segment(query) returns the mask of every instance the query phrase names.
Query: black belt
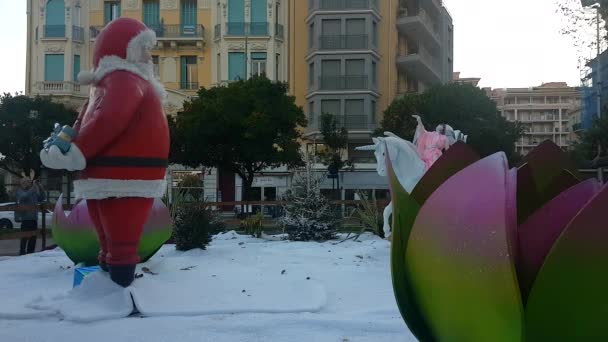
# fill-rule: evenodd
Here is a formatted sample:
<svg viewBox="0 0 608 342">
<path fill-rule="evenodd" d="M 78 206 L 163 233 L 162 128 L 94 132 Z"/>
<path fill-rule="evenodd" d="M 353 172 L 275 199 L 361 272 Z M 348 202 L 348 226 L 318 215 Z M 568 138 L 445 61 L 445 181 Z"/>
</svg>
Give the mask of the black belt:
<svg viewBox="0 0 608 342">
<path fill-rule="evenodd" d="M 152 168 L 161 167 L 168 167 L 168 160 L 161 158 L 130 157 L 98 157 L 87 162 L 87 167 L 93 166 L 96 167 L 148 167 Z"/>
</svg>

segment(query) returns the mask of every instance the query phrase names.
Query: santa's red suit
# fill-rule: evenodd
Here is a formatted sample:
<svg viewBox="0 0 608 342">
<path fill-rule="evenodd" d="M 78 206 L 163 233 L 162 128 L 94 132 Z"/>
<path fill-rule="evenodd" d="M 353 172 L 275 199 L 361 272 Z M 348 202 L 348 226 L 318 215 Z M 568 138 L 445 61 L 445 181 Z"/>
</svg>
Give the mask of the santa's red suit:
<svg viewBox="0 0 608 342">
<path fill-rule="evenodd" d="M 169 130 L 162 106 L 165 95 L 162 85 L 155 79 L 149 51 L 156 43 L 155 34 L 139 21 L 127 18 L 121 18 L 111 22 L 96 38 L 93 59 L 93 71 L 79 74 L 80 83 L 91 85 L 91 94 L 74 125 L 77 135 L 68 153 L 62 154 L 56 147 L 41 151 L 42 162 L 48 167 L 57 169 L 82 170 L 79 180 L 74 182 L 74 190 L 77 197 L 86 199 L 91 217 L 96 227 L 101 247 L 99 262 L 117 284 L 128 286 L 133 281 L 135 266 L 139 261 L 137 250 L 143 227 L 151 210 L 154 198 L 162 197 L 166 188 L 165 173 L 169 151 Z"/>
</svg>

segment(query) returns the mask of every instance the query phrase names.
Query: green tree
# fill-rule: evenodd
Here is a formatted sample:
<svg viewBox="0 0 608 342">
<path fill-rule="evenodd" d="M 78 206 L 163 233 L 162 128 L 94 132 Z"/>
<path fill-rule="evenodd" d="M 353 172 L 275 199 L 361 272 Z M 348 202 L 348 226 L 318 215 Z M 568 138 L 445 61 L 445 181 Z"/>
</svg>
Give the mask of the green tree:
<svg viewBox="0 0 608 342">
<path fill-rule="evenodd" d="M 21 171 L 33 169 L 39 174 L 40 166 L 39 153 L 42 147 L 42 141 L 49 137 L 55 123 L 71 125 L 76 120 L 77 113 L 62 104 L 53 102 L 49 97 L 38 97 L 32 98 L 21 95 L 13 95 L 6 93 L 0 97 L 0 151 L 5 157 L 0 163 L 0 168 L 20 177 Z"/>
<path fill-rule="evenodd" d="M 320 129 L 325 147 L 325 149 L 319 152 L 323 164 L 327 166 L 330 172 L 337 172 L 350 165 L 350 161 L 342 159 L 343 151 L 347 148 L 348 138 L 348 132 L 339 122 L 337 117 L 328 113 L 323 113 L 320 118 L 321 124 Z"/>
<path fill-rule="evenodd" d="M 581 166 L 589 166 L 594 159 L 608 156 L 608 110 L 604 110 L 602 117 L 594 120 L 592 127 L 579 133 L 579 141 L 574 146 L 575 157 Z"/>
<path fill-rule="evenodd" d="M 409 94 L 397 99 L 385 110 L 380 132 L 390 131 L 404 138 L 412 140 L 417 123 L 410 115 L 417 114 L 421 116 L 427 130 L 434 130 L 437 125 L 446 123 L 468 135 L 467 143 L 473 147 L 481 156 L 486 156 L 499 151 L 504 151 L 511 162 L 515 163 L 519 160 L 519 156 L 515 151 L 515 142 L 522 133 L 521 125 L 509 122 L 498 113 L 495 103 L 480 89 L 471 85 L 453 83 L 432 87 L 422 94 Z"/>
<path fill-rule="evenodd" d="M 184 103 L 184 110 L 178 114 L 174 122 L 170 122 L 174 134 L 170 161 L 193 167 L 203 166 L 216 167 L 236 173 L 243 179 L 243 198 L 247 199 L 255 174 L 267 168 L 285 165 L 292 167 L 302 165 L 299 140 L 301 136 L 297 126 L 306 126 L 306 119 L 301 108 L 295 104 L 295 98 L 287 94 L 288 84 L 273 82 L 264 77 L 257 77 L 232 83 L 225 87 L 202 88 L 198 92 L 198 96 Z"/>
</svg>

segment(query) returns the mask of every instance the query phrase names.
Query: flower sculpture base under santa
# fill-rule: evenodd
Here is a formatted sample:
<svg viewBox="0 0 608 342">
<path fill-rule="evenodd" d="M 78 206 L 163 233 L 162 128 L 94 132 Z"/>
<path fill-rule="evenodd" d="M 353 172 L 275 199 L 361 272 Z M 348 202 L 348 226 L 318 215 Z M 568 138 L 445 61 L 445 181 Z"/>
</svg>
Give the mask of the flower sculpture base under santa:
<svg viewBox="0 0 608 342">
<path fill-rule="evenodd" d="M 144 226 L 151 212 L 154 200 L 163 196 L 166 188 L 165 173 L 169 151 L 169 130 L 162 103 L 166 95 L 162 86 L 154 77 L 150 51 L 156 44 L 155 33 L 136 19 L 120 18 L 109 23 L 96 38 L 93 54 L 93 71 L 79 74 L 79 83 L 91 85 L 90 95 L 73 126 L 76 137 L 64 154 L 55 144 L 40 152 L 41 162 L 49 168 L 82 171 L 79 179 L 74 182 L 74 191 L 77 197 L 87 200 L 88 211 L 95 226 L 100 246 L 99 263 L 102 269 L 109 272 L 112 280 L 125 288 L 133 282 L 136 264 L 141 260 L 137 252 Z"/>
</svg>

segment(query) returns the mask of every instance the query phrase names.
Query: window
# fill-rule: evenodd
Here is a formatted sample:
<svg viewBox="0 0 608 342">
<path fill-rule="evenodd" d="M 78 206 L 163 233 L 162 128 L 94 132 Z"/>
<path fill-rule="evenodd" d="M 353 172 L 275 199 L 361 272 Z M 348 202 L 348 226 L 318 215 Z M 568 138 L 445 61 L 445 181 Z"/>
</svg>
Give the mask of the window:
<svg viewBox="0 0 608 342">
<path fill-rule="evenodd" d="M 279 18 L 283 16 L 280 15 L 280 2 L 276 2 L 275 7 L 275 24 L 279 24 L 280 22 Z"/>
<path fill-rule="evenodd" d="M 258 76 L 267 74 L 266 73 L 267 57 L 267 53 L 263 52 L 253 52 L 255 53 L 251 53 L 252 65 L 252 75 L 258 75 Z"/>
<path fill-rule="evenodd" d="M 320 89 L 343 89 L 343 84 L 340 77 L 341 73 L 341 60 L 323 60 L 321 66 L 321 80 Z"/>
<path fill-rule="evenodd" d="M 375 100 L 372 100 L 371 103 L 371 123 L 374 124 L 376 123 L 376 115 L 377 105 Z"/>
<path fill-rule="evenodd" d="M 348 129 L 360 129 L 367 128 L 367 119 L 365 115 L 364 108 L 364 99 L 356 99 L 354 100 L 345 100 L 345 127 Z"/>
<path fill-rule="evenodd" d="M 377 22 L 374 21 L 373 24 L 372 37 L 372 41 L 373 45 L 377 47 L 378 45 L 378 31 Z"/>
<path fill-rule="evenodd" d="M 60 38 L 65 37 L 65 5 L 63 0 L 49 0 L 46 6 L 46 14 L 44 30 L 44 38 Z"/>
<path fill-rule="evenodd" d="M 154 76 L 158 79 L 160 79 L 160 75 L 159 60 L 159 56 L 152 56 L 153 68 Z"/>
<path fill-rule="evenodd" d="M 81 7 L 78 5 L 74 7 L 73 16 L 73 26 L 77 26 L 80 27 L 81 25 Z"/>
<path fill-rule="evenodd" d="M 324 114 L 331 114 L 336 116 L 340 116 L 341 112 L 341 109 L 340 100 L 322 100 L 321 103 L 321 113 Z"/>
<path fill-rule="evenodd" d="M 365 60 L 361 59 L 351 59 L 345 61 L 345 70 L 344 85 L 344 89 L 364 89 L 366 88 L 368 76 L 365 73 Z"/>
<path fill-rule="evenodd" d="M 372 61 L 372 83 L 374 87 L 377 86 L 377 63 L 374 61 Z"/>
<path fill-rule="evenodd" d="M 223 80 L 222 76 L 221 63 L 221 55 L 219 52 L 217 55 L 217 66 L 216 64 L 217 71 L 216 69 L 217 75 L 217 81 L 219 82 Z"/>
<path fill-rule="evenodd" d="M 314 69 L 314 62 L 309 64 L 309 73 L 308 71 L 309 77 L 309 86 L 311 86 L 311 88 L 314 84 L 314 76 L 315 78 Z"/>
<path fill-rule="evenodd" d="M 364 35 L 365 33 L 365 19 L 347 19 L 346 22 L 346 34 L 349 35 Z"/>
<path fill-rule="evenodd" d="M 45 81 L 50 82 L 64 81 L 64 54 L 49 54 L 45 56 L 45 66 L 44 64 L 45 72 Z"/>
<path fill-rule="evenodd" d="M 250 31 L 251 35 L 259 36 L 262 35 L 268 35 L 267 12 L 267 0 L 251 0 L 251 13 L 250 15 L 251 27 Z"/>
<path fill-rule="evenodd" d="M 143 20 L 144 24 L 151 28 L 157 28 L 160 24 L 160 11 L 159 0 L 144 0 L 143 7 Z"/>
<path fill-rule="evenodd" d="M 198 89 L 198 69 L 197 60 L 196 56 L 181 56 L 181 70 L 180 87 L 181 89 L 194 90 Z"/>
<path fill-rule="evenodd" d="M 181 34 L 184 35 L 192 36 L 197 34 L 197 0 L 181 0 Z"/>
<path fill-rule="evenodd" d="M 314 45 L 314 23 L 311 23 L 309 27 L 309 48 L 312 48 Z"/>
<path fill-rule="evenodd" d="M 118 1 L 106 1 L 104 4 L 104 23 L 107 24 L 113 20 L 114 20 L 120 17 L 121 13 L 121 3 Z"/>
<path fill-rule="evenodd" d="M 281 66 L 280 59 L 280 54 L 277 53 L 276 55 L 275 68 L 275 76 L 277 81 L 281 80 L 280 73 L 280 64 Z"/>
<path fill-rule="evenodd" d="M 78 74 L 80 73 L 81 67 L 80 55 L 74 55 L 73 66 L 73 81 L 76 82 L 78 81 Z"/>
<path fill-rule="evenodd" d="M 246 71 L 245 54 L 241 52 L 229 52 L 229 80 L 246 80 Z"/>
<path fill-rule="evenodd" d="M 341 20 L 337 19 L 324 19 L 326 20 L 322 20 L 322 34 L 325 36 L 329 35 L 332 36 L 336 36 L 341 34 Z"/>
<path fill-rule="evenodd" d="M 245 21 L 244 0 L 228 0 L 228 25 L 227 29 L 229 35 L 244 35 L 245 31 Z"/>
<path fill-rule="evenodd" d="M 346 75 L 351 76 L 360 76 L 365 74 L 365 61 L 362 59 L 348 59 L 347 61 L 346 59 L 345 67 Z"/>
<path fill-rule="evenodd" d="M 362 99 L 348 99 L 346 100 L 345 101 L 345 116 L 350 117 L 358 117 L 360 118 L 364 116 L 364 100 Z"/>
<path fill-rule="evenodd" d="M 311 125 L 313 124 L 315 120 L 314 109 L 314 101 L 310 101 L 312 102 L 309 102 L 308 115 L 308 124 Z"/>
</svg>

